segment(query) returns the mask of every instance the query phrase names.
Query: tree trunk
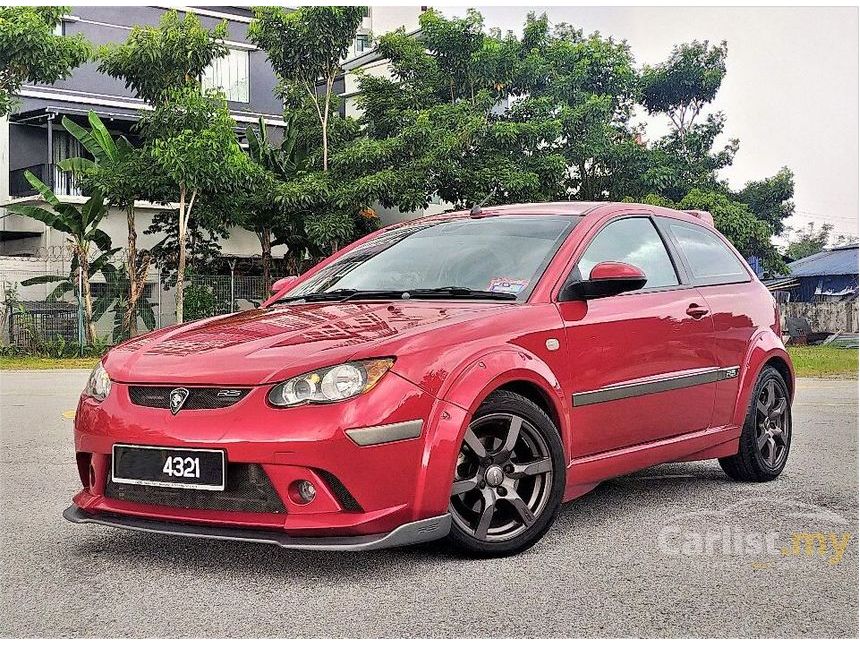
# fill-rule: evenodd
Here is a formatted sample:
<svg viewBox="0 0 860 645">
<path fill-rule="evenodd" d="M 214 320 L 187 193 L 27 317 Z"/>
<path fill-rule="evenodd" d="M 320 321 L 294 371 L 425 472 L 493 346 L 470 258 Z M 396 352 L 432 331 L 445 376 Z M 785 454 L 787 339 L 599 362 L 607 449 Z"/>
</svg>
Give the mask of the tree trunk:
<svg viewBox="0 0 860 645">
<path fill-rule="evenodd" d="M 127 220 L 128 239 L 127 248 L 127 273 L 129 284 L 129 290 L 126 308 L 123 318 L 123 332 L 129 339 L 137 334 L 137 323 L 136 306 L 140 292 L 138 288 L 137 271 L 137 259 L 135 219 L 134 205 L 132 201 L 126 208 Z"/>
<path fill-rule="evenodd" d="M 81 281 L 83 293 L 84 307 L 84 318 L 88 344 L 92 345 L 96 338 L 96 333 L 93 318 L 91 287 L 89 276 L 89 268 L 88 247 L 77 246 L 78 253 L 79 269 L 81 273 Z"/>
<path fill-rule="evenodd" d="M 267 227 L 263 227 L 262 231 L 258 234 L 261 245 L 261 253 L 263 277 L 265 287 L 263 295 L 265 296 L 270 293 L 272 284 L 271 275 L 271 268 L 272 258 L 271 243 L 272 241 L 271 228 Z"/>
<path fill-rule="evenodd" d="M 184 282 L 186 263 L 186 251 L 185 247 L 186 235 L 186 206 L 185 202 L 186 194 L 186 187 L 180 186 L 180 202 L 178 218 L 178 256 L 177 273 L 176 296 L 176 321 L 180 325 L 183 321 L 184 287 Z"/>
</svg>

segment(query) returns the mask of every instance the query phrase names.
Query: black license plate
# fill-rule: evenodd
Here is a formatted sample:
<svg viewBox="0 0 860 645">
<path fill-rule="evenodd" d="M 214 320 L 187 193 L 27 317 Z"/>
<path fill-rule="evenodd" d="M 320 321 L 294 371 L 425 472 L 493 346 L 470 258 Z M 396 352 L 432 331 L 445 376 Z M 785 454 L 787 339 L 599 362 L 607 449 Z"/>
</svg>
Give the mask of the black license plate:
<svg viewBox="0 0 860 645">
<path fill-rule="evenodd" d="M 225 490 L 225 454 L 223 450 L 200 449 L 181 449 L 166 447 L 140 446 L 117 444 L 113 445 L 112 473 L 113 482 L 165 487 L 221 491 Z"/>
</svg>

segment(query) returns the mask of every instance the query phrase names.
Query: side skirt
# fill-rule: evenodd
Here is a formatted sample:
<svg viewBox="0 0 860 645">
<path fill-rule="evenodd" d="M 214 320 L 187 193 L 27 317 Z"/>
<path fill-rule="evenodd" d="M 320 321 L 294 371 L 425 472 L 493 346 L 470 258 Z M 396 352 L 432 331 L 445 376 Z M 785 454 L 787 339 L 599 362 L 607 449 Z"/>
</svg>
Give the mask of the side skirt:
<svg viewBox="0 0 860 645">
<path fill-rule="evenodd" d="M 611 451 L 574 459 L 567 467 L 567 480 L 564 501 L 571 500 L 589 491 L 602 481 L 633 472 L 658 464 L 676 461 L 688 461 L 728 456 L 737 452 L 740 429 L 736 426 L 723 426 L 703 430 L 653 442 L 631 446 Z"/>
</svg>

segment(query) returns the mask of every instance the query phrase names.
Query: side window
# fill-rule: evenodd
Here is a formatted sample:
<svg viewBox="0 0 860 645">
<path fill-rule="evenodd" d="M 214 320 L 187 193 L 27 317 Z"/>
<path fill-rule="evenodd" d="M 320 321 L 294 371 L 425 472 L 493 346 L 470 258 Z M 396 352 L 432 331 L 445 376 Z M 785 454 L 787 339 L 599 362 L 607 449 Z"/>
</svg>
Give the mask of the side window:
<svg viewBox="0 0 860 645">
<path fill-rule="evenodd" d="M 686 260 L 692 274 L 693 280 L 698 284 L 716 284 L 749 281 L 750 277 L 742 262 L 717 235 L 703 227 L 670 220 L 668 226 Z"/>
<path fill-rule="evenodd" d="M 576 266 L 585 280 L 595 265 L 605 261 L 620 261 L 636 266 L 644 272 L 647 279 L 646 288 L 663 287 L 678 285 L 679 280 L 669 255 L 662 240 L 650 219 L 642 217 L 635 217 L 613 221 L 600 231 L 591 242 Z"/>
</svg>

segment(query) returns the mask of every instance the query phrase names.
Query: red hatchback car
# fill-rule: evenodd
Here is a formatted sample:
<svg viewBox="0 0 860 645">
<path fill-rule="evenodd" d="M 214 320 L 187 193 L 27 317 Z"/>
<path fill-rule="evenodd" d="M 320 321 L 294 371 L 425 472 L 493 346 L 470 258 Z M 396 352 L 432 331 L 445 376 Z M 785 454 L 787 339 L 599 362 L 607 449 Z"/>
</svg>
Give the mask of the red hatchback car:
<svg viewBox="0 0 860 645">
<path fill-rule="evenodd" d="M 461 548 L 479 555 L 509 555 L 530 547 L 549 529 L 563 502 L 584 494 L 603 480 L 663 462 L 717 458 L 731 479 L 769 481 L 784 469 L 790 447 L 793 368 L 783 345 L 776 303 L 734 248 L 714 229 L 709 215 L 634 204 L 569 202 L 490 207 L 420 219 L 382 229 L 341 250 L 299 278 L 277 283 L 274 295 L 259 308 L 159 330 L 113 348 L 94 371 L 78 405 L 74 436 L 82 488 L 64 515 L 69 520 L 162 533 L 271 543 L 297 549 L 366 550 L 451 537 Z"/>
</svg>

